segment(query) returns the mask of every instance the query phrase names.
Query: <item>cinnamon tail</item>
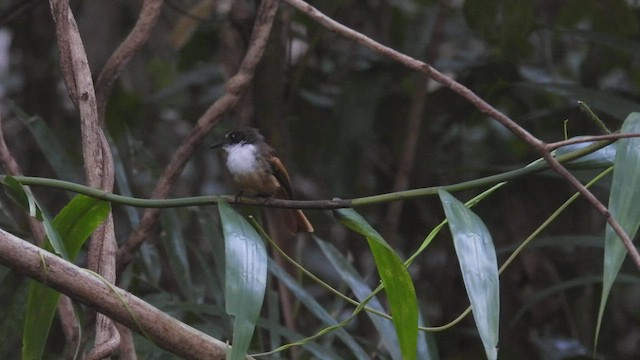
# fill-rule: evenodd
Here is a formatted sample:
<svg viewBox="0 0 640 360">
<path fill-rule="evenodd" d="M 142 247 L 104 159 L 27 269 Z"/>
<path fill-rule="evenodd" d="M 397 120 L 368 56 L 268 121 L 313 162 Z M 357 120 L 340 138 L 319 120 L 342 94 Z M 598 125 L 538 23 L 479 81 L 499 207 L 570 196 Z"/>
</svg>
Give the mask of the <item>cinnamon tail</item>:
<svg viewBox="0 0 640 360">
<path fill-rule="evenodd" d="M 295 212 L 297 226 L 297 230 L 298 232 L 302 232 L 313 233 L 314 229 L 312 225 L 302 211 L 303 210 L 297 209 Z"/>
</svg>

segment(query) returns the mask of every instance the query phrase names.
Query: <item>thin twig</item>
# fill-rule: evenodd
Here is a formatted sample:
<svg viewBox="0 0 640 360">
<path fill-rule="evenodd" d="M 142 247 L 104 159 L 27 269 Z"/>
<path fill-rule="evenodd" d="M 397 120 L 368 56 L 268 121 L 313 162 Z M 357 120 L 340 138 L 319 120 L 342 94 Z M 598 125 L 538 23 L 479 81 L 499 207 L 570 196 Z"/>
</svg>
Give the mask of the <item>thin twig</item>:
<svg viewBox="0 0 640 360">
<path fill-rule="evenodd" d="M 610 140 L 615 140 L 619 139 L 626 138 L 640 137 L 640 133 L 610 133 L 605 135 L 587 136 L 580 137 L 546 144 L 546 148 L 550 151 L 558 148 L 564 146 L 580 143 L 593 142 L 597 141 Z"/>
</svg>

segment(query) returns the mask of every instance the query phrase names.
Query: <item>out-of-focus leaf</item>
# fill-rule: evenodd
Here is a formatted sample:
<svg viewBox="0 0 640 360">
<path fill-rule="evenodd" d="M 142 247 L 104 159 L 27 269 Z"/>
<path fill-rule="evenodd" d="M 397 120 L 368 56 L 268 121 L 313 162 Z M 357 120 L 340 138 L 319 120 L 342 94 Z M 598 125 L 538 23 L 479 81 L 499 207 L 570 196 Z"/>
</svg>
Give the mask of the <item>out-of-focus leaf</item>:
<svg viewBox="0 0 640 360">
<path fill-rule="evenodd" d="M 72 182 L 78 182 L 78 178 L 79 170 L 69 156 L 63 143 L 40 117 L 36 116 L 30 116 L 14 103 L 9 101 L 9 106 L 13 112 L 23 123 L 29 130 L 38 144 L 43 154 L 54 170 L 56 174 L 60 179 Z"/>
<path fill-rule="evenodd" d="M 269 259 L 269 271 L 279 279 L 292 293 L 310 312 L 325 324 L 329 326 L 334 326 L 339 324 L 326 309 L 323 305 L 318 302 L 311 293 L 303 287 L 275 262 Z M 339 340 L 343 342 L 351 351 L 353 356 L 359 360 L 366 360 L 371 358 L 367 353 L 349 333 L 344 328 L 338 328 L 334 330 Z"/>
<path fill-rule="evenodd" d="M 588 104 L 592 108 L 603 112 L 619 119 L 623 119 L 629 114 L 640 108 L 640 104 L 620 97 L 614 96 L 609 92 L 585 88 L 574 84 L 546 83 L 527 83 L 519 85 L 526 87 L 537 88 L 575 101 L 579 100 Z"/>
<path fill-rule="evenodd" d="M 538 353 L 541 359 L 550 360 L 579 359 L 585 359 L 590 358 L 589 351 L 578 339 L 561 337 L 550 337 L 552 336 L 541 337 L 533 336 L 532 341 L 538 350 Z"/>
<path fill-rule="evenodd" d="M 372 291 L 365 281 L 360 276 L 355 269 L 338 251 L 334 246 L 315 237 L 316 242 L 324 254 L 331 263 L 336 271 L 339 273 L 342 279 L 353 292 L 357 298 L 361 301 L 370 295 Z M 393 359 L 402 359 L 401 353 L 396 332 L 391 322 L 375 314 L 367 313 L 370 318 Z M 372 297 L 367 304 L 370 308 L 384 312 L 384 309 L 376 297 Z"/>
<path fill-rule="evenodd" d="M 466 21 L 473 30 L 482 38 L 491 43 L 499 46 L 500 54 L 504 57 L 511 57 L 522 56 L 528 46 L 526 39 L 530 32 L 533 24 L 534 8 L 534 2 L 530 0 L 466 0 L 463 9 Z"/>
<path fill-rule="evenodd" d="M 161 237 L 163 245 L 167 254 L 173 275 L 175 276 L 182 293 L 188 299 L 193 301 L 194 295 L 193 291 L 194 285 L 191 278 L 190 265 L 180 222 L 176 209 L 169 209 L 162 212 L 161 219 L 164 230 Z"/>
<path fill-rule="evenodd" d="M 106 136 L 110 145 L 114 167 L 114 173 L 118 191 L 120 195 L 132 197 L 133 193 L 131 190 L 125 166 L 118 147 L 111 136 L 107 132 Z M 130 223 L 133 228 L 137 227 L 139 220 L 138 212 L 132 207 L 125 207 L 125 210 L 129 218 Z M 128 131 L 123 135 L 129 139 L 130 135 Z"/>
<path fill-rule="evenodd" d="M 4 276 L 0 276 L 0 295 L 3 300 L 2 312 L 3 316 L 0 319 L 0 339 L 2 339 L 2 346 L 0 346 L 0 358 L 5 359 L 21 359 L 21 345 L 23 331 L 25 312 L 25 302 L 28 292 L 28 282 L 14 283 L 14 279 L 10 276 L 5 279 Z M 7 268 L 0 266 L 0 274 L 6 270 L 9 272 Z"/>
<path fill-rule="evenodd" d="M 463 204 L 446 191 L 440 189 L 439 194 L 449 225 L 462 273 L 464 282 L 470 301 L 475 321 L 488 359 L 497 359 L 498 350 L 499 322 L 499 280 L 496 253 L 490 233 L 479 217 Z"/>
<path fill-rule="evenodd" d="M 212 284 L 208 284 L 207 288 L 209 296 L 215 304 L 219 304 L 224 305 L 224 294 L 225 260 L 225 244 L 221 240 L 223 237 L 220 225 L 216 220 L 215 214 L 211 208 L 200 208 L 198 212 L 198 220 L 203 229 L 203 233 L 207 234 L 208 242 L 212 256 L 209 262 L 209 266 L 214 273 L 214 279 Z"/>
<path fill-rule="evenodd" d="M 499 0 L 473 0 L 464 2 L 463 12 L 467 23 L 479 36 L 490 42 L 496 42 L 498 37 L 497 31 L 498 29 L 495 19 L 499 9 Z"/>
<path fill-rule="evenodd" d="M 91 234 L 107 217 L 110 211 L 110 203 L 81 195 L 77 195 L 69 202 L 49 225 L 51 231 L 55 232 L 60 239 L 64 239 L 64 247 L 67 253 L 67 260 L 72 261 L 77 255 L 82 245 Z M 30 281 L 29 292 L 27 299 L 25 323 L 24 323 L 22 359 L 42 359 L 50 328 L 55 312 L 60 294 L 44 284 L 34 281 Z M 44 249 L 50 251 L 53 243 L 48 242 L 44 244 Z M 50 233 L 48 230 L 47 235 L 51 241 Z"/>
<path fill-rule="evenodd" d="M 416 359 L 417 354 L 418 320 L 418 308 L 415 290 L 412 280 L 402 260 L 386 242 L 379 233 L 368 224 L 365 219 L 352 209 L 339 209 L 334 211 L 334 215 L 342 224 L 366 237 L 373 254 L 377 270 L 384 286 L 397 335 L 399 340 L 400 348 L 404 359 Z"/>
<path fill-rule="evenodd" d="M 633 239 L 640 225 L 640 186 L 640 138 L 626 138 L 618 140 L 609 203 L 609 210 L 612 217 L 617 220 L 624 231 Z M 602 292 L 595 337 L 596 345 L 607 300 L 612 286 L 617 276 L 626 254 L 627 250 L 613 229 L 607 225 L 605 232 L 605 240 L 604 263 Z M 630 113 L 622 125 L 621 133 L 640 132 L 640 113 Z"/>
<path fill-rule="evenodd" d="M 228 359 L 237 360 L 245 358 L 265 296 L 267 275 L 267 255 L 265 246 L 260 236 L 248 222 L 223 201 L 218 204 L 225 242 L 226 273 L 225 284 L 225 300 L 227 313 L 235 317 L 234 321 L 233 340 L 231 351 L 228 355 Z"/>
<path fill-rule="evenodd" d="M 600 32 L 587 30 L 565 29 L 553 29 L 556 31 L 573 36 L 578 36 L 595 43 L 597 43 L 628 54 L 635 56 L 640 52 L 640 44 L 636 41 L 630 40 L 622 37 Z"/>
<path fill-rule="evenodd" d="M 146 275 L 147 279 L 146 279 L 151 285 L 158 286 L 160 278 L 162 271 L 162 266 L 159 253 L 156 245 L 146 242 L 141 245 L 139 253 L 141 258 L 144 265 L 144 274 Z"/>
<path fill-rule="evenodd" d="M 607 146 L 587 155 L 569 162 L 565 166 L 572 169 L 591 169 L 607 167 L 612 165 L 614 161 L 616 153 L 616 144 L 614 143 Z M 593 142 L 581 143 L 573 144 L 561 147 L 556 150 L 556 156 L 561 156 L 576 151 L 580 150 L 593 144 Z"/>
<path fill-rule="evenodd" d="M 511 326 L 515 325 L 529 309 L 549 297 L 558 295 L 558 293 L 564 292 L 569 289 L 578 287 L 582 287 L 594 284 L 598 284 L 602 282 L 602 277 L 598 275 L 592 276 L 585 276 L 562 282 L 537 292 L 527 300 L 510 320 Z M 616 283 L 633 284 L 640 284 L 640 277 L 624 274 L 620 274 L 616 279 Z"/>
<path fill-rule="evenodd" d="M 215 83 L 222 80 L 222 74 L 219 66 L 215 66 L 205 66 L 194 68 L 193 70 L 177 75 L 167 86 L 151 96 L 147 101 L 156 102 L 161 102 L 174 95 L 185 91 L 190 87 L 197 85 L 201 85 L 213 82 Z"/>
</svg>

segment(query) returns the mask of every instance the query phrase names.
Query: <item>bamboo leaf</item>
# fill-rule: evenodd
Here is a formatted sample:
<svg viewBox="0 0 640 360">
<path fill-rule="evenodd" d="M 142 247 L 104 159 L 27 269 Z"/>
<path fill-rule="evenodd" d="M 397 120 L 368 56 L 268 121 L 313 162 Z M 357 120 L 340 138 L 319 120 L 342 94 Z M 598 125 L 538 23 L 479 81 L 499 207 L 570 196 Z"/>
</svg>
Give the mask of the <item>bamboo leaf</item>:
<svg viewBox="0 0 640 360">
<path fill-rule="evenodd" d="M 418 308 L 415 290 L 412 280 L 403 262 L 393 249 L 389 246 L 379 233 L 368 224 L 364 218 L 352 209 L 339 209 L 334 211 L 334 216 L 347 227 L 366 237 L 374 257 L 378 272 L 384 286 L 403 358 L 407 360 L 416 359 L 417 354 L 418 322 Z"/>
<path fill-rule="evenodd" d="M 39 204 L 31 192 L 11 176 L 5 176 L 2 182 L 5 186 L 5 191 L 9 197 L 26 211 L 29 213 L 29 216 L 33 217 L 42 222 L 47 237 L 47 241 L 51 244 L 52 248 L 46 250 L 50 251 L 52 250 L 57 254 L 66 260 L 69 260 L 69 256 L 61 238 L 55 229 L 50 218 L 44 209 Z"/>
<path fill-rule="evenodd" d="M 228 359 L 236 360 L 245 359 L 265 295 L 267 275 L 267 255 L 265 246 L 261 238 L 254 228 L 241 216 L 222 200 L 218 205 L 225 242 L 225 290 L 226 312 L 234 317 L 233 343 Z"/>
<path fill-rule="evenodd" d="M 470 301 L 474 317 L 485 351 L 487 358 L 492 360 L 497 359 L 497 350 L 499 331 L 499 283 L 496 253 L 491 236 L 481 219 L 462 203 L 440 188 L 439 194 L 449 225 L 461 269 L 464 282 Z"/>
<path fill-rule="evenodd" d="M 640 224 L 640 189 L 637 185 L 640 180 L 640 138 L 627 138 L 618 140 L 609 201 L 609 211 L 632 240 L 634 238 Z M 595 336 L 595 346 L 597 346 L 599 332 L 601 327 L 602 319 L 610 291 L 614 283 L 627 252 L 626 248 L 610 226 L 606 226 L 605 235 L 604 267 L 603 272 L 603 284 Z M 630 113 L 622 125 L 621 133 L 640 132 L 640 113 Z"/>
<path fill-rule="evenodd" d="M 566 164 L 567 168 L 574 169 L 593 169 L 607 167 L 612 165 L 614 161 L 616 153 L 616 144 L 614 143 L 587 155 L 571 161 Z M 556 157 L 558 157 L 572 152 L 580 150 L 593 144 L 595 142 L 587 142 L 574 144 L 561 147 L 556 150 Z"/>
</svg>

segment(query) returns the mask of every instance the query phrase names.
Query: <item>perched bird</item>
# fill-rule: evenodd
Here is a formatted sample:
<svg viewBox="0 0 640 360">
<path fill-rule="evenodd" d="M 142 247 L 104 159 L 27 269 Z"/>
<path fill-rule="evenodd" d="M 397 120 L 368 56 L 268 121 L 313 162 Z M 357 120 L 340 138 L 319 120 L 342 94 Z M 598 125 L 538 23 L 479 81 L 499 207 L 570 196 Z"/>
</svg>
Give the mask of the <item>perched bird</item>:
<svg viewBox="0 0 640 360">
<path fill-rule="evenodd" d="M 275 197 L 287 199 L 293 199 L 293 194 L 288 173 L 276 152 L 264 139 L 256 128 L 244 128 L 239 130 L 235 130 L 228 132 L 220 143 L 214 144 L 211 148 L 221 148 L 227 153 L 226 166 L 233 181 L 240 189 L 240 194 Z M 284 212 L 290 218 L 285 220 L 291 223 L 293 232 L 314 232 L 313 227 L 301 210 L 295 209 Z"/>
</svg>

